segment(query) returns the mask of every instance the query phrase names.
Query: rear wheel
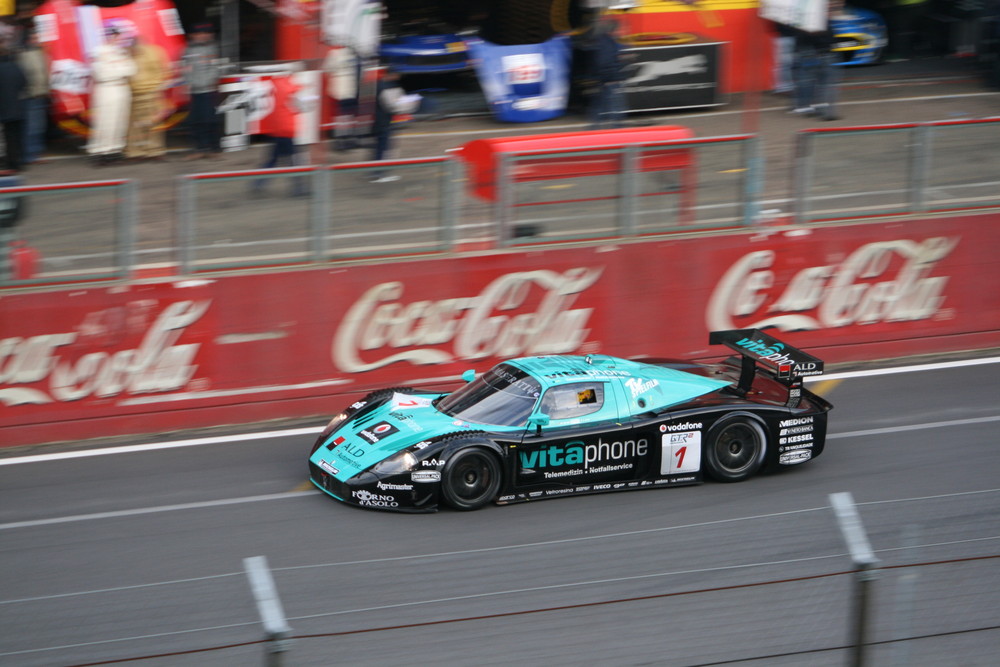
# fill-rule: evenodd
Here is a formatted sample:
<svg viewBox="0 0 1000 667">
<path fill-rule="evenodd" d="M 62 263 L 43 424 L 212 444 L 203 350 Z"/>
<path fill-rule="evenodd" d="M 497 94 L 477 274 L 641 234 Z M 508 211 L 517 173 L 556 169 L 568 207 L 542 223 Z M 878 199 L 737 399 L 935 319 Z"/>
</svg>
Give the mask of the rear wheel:
<svg viewBox="0 0 1000 667">
<path fill-rule="evenodd" d="M 499 491 L 501 480 L 501 472 L 499 460 L 491 453 L 481 448 L 469 448 L 460 450 L 450 457 L 444 468 L 441 481 L 441 489 L 446 503 L 455 509 L 465 511 L 478 509 L 494 499 Z"/>
<path fill-rule="evenodd" d="M 766 436 L 763 428 L 757 420 L 747 417 L 739 416 L 721 419 L 709 432 L 705 447 L 705 461 L 706 469 L 710 476 L 718 481 L 731 482 L 742 481 L 750 477 L 760 469 L 765 459 L 766 447 Z"/>
</svg>

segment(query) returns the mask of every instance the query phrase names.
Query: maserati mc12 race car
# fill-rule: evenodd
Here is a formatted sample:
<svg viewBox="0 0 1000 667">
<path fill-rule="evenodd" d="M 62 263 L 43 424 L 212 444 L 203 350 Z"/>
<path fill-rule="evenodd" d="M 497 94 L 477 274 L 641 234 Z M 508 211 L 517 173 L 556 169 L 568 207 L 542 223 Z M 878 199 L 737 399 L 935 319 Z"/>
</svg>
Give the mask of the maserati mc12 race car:
<svg viewBox="0 0 1000 667">
<path fill-rule="evenodd" d="M 420 393 L 404 387 L 375 391 L 334 417 L 315 443 L 308 461 L 311 482 L 330 496 L 356 506 L 409 512 L 433 511 L 443 504 L 459 510 L 475 510 L 490 502 L 505 504 L 567 495 L 697 484 L 707 475 L 720 482 L 744 481 L 764 467 L 779 468 L 808 462 L 823 451 L 830 403 L 803 387 L 803 378 L 823 372 L 823 362 L 756 329 L 711 332 L 710 344 L 723 344 L 739 353 L 713 365 L 664 360 L 640 362 L 600 355 L 524 357 L 503 362 L 476 378 L 471 370 L 463 374 L 467 384 L 451 393 Z"/>
</svg>

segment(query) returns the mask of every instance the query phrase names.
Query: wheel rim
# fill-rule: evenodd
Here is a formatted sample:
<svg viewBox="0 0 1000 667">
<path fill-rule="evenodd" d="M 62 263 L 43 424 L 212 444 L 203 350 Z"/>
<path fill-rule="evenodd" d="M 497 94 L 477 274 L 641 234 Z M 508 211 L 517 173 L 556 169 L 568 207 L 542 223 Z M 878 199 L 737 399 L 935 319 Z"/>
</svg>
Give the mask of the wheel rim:
<svg viewBox="0 0 1000 667">
<path fill-rule="evenodd" d="M 486 494 L 490 493 L 494 478 L 494 473 L 490 462 L 485 455 L 476 453 L 465 456 L 455 467 L 452 472 L 450 488 L 455 498 L 467 503 L 474 503 L 483 499 Z"/>
<path fill-rule="evenodd" d="M 736 474 L 747 470 L 754 464 L 761 448 L 760 437 L 757 431 L 750 424 L 739 423 L 730 425 L 719 435 L 716 445 L 717 460 L 722 468 L 729 473 Z"/>
</svg>

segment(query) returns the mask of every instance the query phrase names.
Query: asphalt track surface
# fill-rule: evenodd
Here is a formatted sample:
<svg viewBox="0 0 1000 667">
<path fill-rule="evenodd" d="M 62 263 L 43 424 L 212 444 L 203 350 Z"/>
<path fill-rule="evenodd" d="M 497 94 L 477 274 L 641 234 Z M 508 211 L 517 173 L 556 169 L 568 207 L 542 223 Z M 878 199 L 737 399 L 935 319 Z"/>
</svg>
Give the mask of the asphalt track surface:
<svg viewBox="0 0 1000 667">
<path fill-rule="evenodd" d="M 267 556 L 295 639 L 282 656 L 284 665 L 820 665 L 843 665 L 849 657 L 853 569 L 827 497 L 843 490 L 852 493 L 881 568 L 872 584 L 869 665 L 993 665 L 1000 640 L 1000 470 L 996 453 L 1000 357 L 984 357 L 972 364 L 886 374 L 840 375 L 813 385 L 835 403 L 827 451 L 806 465 L 740 483 L 562 498 L 474 512 L 407 515 L 361 510 L 339 504 L 306 485 L 305 461 L 315 427 L 280 435 L 97 455 L 92 447 L 7 450 L 0 461 L 0 666 L 99 664 L 228 666 L 263 664 L 266 644 L 242 563 L 245 557 Z"/>
</svg>

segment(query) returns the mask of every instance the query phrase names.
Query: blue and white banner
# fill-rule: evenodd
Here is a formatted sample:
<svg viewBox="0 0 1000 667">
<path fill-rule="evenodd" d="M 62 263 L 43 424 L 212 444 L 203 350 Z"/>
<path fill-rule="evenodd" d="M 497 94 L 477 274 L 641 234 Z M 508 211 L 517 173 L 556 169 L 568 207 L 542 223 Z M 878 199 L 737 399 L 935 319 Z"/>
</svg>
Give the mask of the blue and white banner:
<svg viewBox="0 0 1000 667">
<path fill-rule="evenodd" d="M 569 93 L 571 50 L 569 37 L 557 36 L 545 42 L 536 44 L 500 46 L 483 40 L 469 40 L 469 51 L 483 91 L 497 120 L 511 122 L 535 122 L 558 117 L 565 112 Z"/>
</svg>

